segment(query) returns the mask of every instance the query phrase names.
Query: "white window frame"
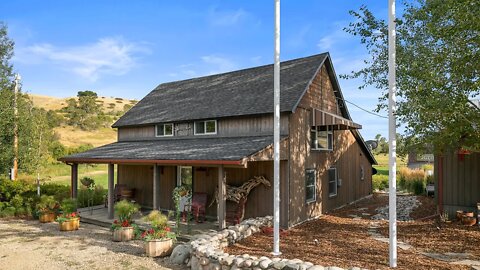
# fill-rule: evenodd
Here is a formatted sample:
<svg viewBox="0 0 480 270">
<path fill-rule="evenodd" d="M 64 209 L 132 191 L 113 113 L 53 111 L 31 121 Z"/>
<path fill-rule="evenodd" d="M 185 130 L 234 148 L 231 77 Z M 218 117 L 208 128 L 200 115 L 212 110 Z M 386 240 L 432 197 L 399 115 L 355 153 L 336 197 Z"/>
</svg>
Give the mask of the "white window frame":
<svg viewBox="0 0 480 270">
<path fill-rule="evenodd" d="M 174 136 L 175 131 L 174 128 L 174 124 L 172 123 L 162 123 L 162 124 L 156 124 L 155 127 L 155 136 L 158 137 L 170 137 Z M 168 135 L 165 135 L 166 132 L 165 131 L 165 126 L 167 125 L 171 125 L 172 127 L 172 134 Z M 158 135 L 158 127 L 161 125 L 163 126 L 163 133 L 164 135 Z"/>
<path fill-rule="evenodd" d="M 306 203 L 309 203 L 316 202 L 317 198 L 317 177 L 316 170 L 314 169 L 307 169 L 305 172 L 305 199 Z M 314 177 L 314 181 L 313 185 L 307 185 L 307 174 L 313 172 Z M 312 199 L 308 199 L 306 193 L 307 195 L 306 189 L 313 186 L 314 188 L 314 195 Z"/>
<path fill-rule="evenodd" d="M 338 178 L 337 169 L 335 167 L 331 167 L 327 170 L 328 186 L 329 191 L 328 189 L 329 196 L 330 198 L 333 197 L 337 196 L 338 192 Z M 330 187 L 330 183 L 334 183 L 331 181 L 330 180 L 330 170 L 334 170 L 335 172 L 335 181 L 334 179 L 335 187 L 335 193 L 331 192 Z"/>
<path fill-rule="evenodd" d="M 191 166 L 177 166 L 177 187 L 181 186 L 182 184 L 182 169 L 185 168 L 190 168 L 192 172 L 192 187 L 193 185 L 193 167 Z"/>
<path fill-rule="evenodd" d="M 217 133 L 217 120 L 203 120 L 201 121 L 194 121 L 194 135 L 216 135 Z M 211 122 L 213 121 L 215 124 L 215 132 L 207 132 L 207 122 Z M 197 133 L 196 127 L 198 122 L 203 122 L 204 124 L 204 133 Z"/>
<path fill-rule="evenodd" d="M 332 130 L 331 126 L 326 126 L 327 130 L 325 131 L 318 130 L 320 129 L 320 126 L 314 126 L 312 127 L 311 128 L 311 134 L 312 132 L 316 135 L 312 138 L 311 137 L 311 142 L 316 141 L 318 136 L 318 133 L 321 132 L 326 132 L 327 136 L 327 148 L 319 148 L 317 143 L 313 144 L 316 146 L 311 148 L 313 150 L 333 151 L 334 145 L 334 137 L 333 128 Z M 329 136 L 331 136 L 331 145 L 330 143 Z"/>
</svg>

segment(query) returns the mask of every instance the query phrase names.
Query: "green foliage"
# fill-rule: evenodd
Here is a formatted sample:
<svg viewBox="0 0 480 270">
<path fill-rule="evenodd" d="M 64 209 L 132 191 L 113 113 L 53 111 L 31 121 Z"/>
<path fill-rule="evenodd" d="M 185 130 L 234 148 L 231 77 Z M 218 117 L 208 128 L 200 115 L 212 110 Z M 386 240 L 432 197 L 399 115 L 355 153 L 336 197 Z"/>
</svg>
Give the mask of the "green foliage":
<svg viewBox="0 0 480 270">
<path fill-rule="evenodd" d="M 43 195 L 40 197 L 40 201 L 37 203 L 36 208 L 38 214 L 46 213 L 50 212 L 54 212 L 58 207 L 58 203 L 53 196 Z"/>
<path fill-rule="evenodd" d="M 106 190 L 101 186 L 95 186 L 93 190 L 85 189 L 80 189 L 78 192 L 78 196 L 77 198 L 78 202 L 78 206 L 79 208 L 88 207 L 88 200 L 92 201 L 91 205 L 99 205 L 104 204 L 106 195 L 107 195 L 108 191 Z"/>
<path fill-rule="evenodd" d="M 388 175 L 381 175 L 377 174 L 372 176 L 372 186 L 373 190 L 385 190 L 388 188 L 389 184 Z"/>
<path fill-rule="evenodd" d="M 480 150 L 480 109 L 472 104 L 468 99 L 476 97 L 480 94 L 479 66 L 480 60 L 480 21 L 477 17 L 480 12 L 480 7 L 477 0 L 419 0 L 411 2 L 406 2 L 401 17 L 397 18 L 396 64 L 398 105 L 396 114 L 399 120 L 406 128 L 405 142 L 408 148 L 417 148 L 426 145 L 433 145 L 436 151 L 441 152 L 451 147 L 462 147 L 472 150 Z M 388 85 L 388 38 L 387 23 L 383 20 L 375 17 L 367 7 L 362 6 L 359 11 L 350 11 L 354 21 L 345 30 L 352 35 L 359 36 L 362 44 L 364 44 L 371 58 L 366 60 L 366 67 L 341 77 L 348 78 L 359 78 L 363 80 L 362 90 L 368 86 L 383 90 L 383 94 L 379 99 L 378 110 L 385 109 L 387 105 Z"/>
<path fill-rule="evenodd" d="M 2 210 L 0 212 L 0 217 L 4 218 L 5 217 L 14 217 L 16 212 L 16 211 L 15 207 L 12 206 L 8 206 L 6 207 Z"/>
<path fill-rule="evenodd" d="M 72 198 L 67 198 L 61 201 L 60 208 L 63 214 L 70 214 L 76 212 L 77 208 L 77 200 L 76 200 Z"/>
<path fill-rule="evenodd" d="M 127 222 L 132 223 L 132 216 L 140 210 L 140 205 L 130 202 L 126 200 L 122 200 L 122 201 L 116 203 L 114 207 L 114 209 L 121 223 L 122 222 L 127 221 Z"/>
<path fill-rule="evenodd" d="M 403 189 L 415 194 L 416 195 L 420 195 L 424 193 L 427 182 L 427 179 L 423 170 L 412 170 L 408 168 L 401 168 L 398 174 L 398 185 L 400 189 Z"/>
<path fill-rule="evenodd" d="M 54 196 L 55 201 L 61 201 L 65 199 L 70 197 L 70 187 L 65 185 L 58 184 L 52 183 L 46 183 L 41 185 L 41 194 L 49 195 Z"/>
<path fill-rule="evenodd" d="M 143 220 L 151 224 L 151 229 L 146 231 L 142 234 L 142 238 L 147 241 L 155 239 L 166 239 L 164 238 L 176 239 L 176 235 L 172 232 L 168 226 L 168 217 L 164 215 L 158 210 L 153 210 L 148 215 L 143 218 Z"/>
</svg>

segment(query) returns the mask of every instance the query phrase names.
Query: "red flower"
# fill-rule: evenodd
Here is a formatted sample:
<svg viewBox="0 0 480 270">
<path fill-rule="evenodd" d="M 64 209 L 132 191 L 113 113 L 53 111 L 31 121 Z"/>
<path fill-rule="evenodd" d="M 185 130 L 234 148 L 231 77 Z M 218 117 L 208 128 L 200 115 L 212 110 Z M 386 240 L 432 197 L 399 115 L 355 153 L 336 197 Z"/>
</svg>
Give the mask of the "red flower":
<svg viewBox="0 0 480 270">
<path fill-rule="evenodd" d="M 130 225 L 128 220 L 126 220 L 122 222 L 122 227 L 129 227 Z"/>
<path fill-rule="evenodd" d="M 74 211 L 72 214 L 71 212 L 71 217 L 76 217 L 76 213 Z"/>
<path fill-rule="evenodd" d="M 151 229 L 150 228 L 149 233 L 153 234 L 154 233 L 154 229 Z"/>
<path fill-rule="evenodd" d="M 165 231 L 170 232 L 171 229 L 169 228 L 171 227 L 167 227 L 166 226 Z"/>
<path fill-rule="evenodd" d="M 114 220 L 114 222 L 112 223 L 117 224 L 118 222 L 118 220 Z"/>
</svg>

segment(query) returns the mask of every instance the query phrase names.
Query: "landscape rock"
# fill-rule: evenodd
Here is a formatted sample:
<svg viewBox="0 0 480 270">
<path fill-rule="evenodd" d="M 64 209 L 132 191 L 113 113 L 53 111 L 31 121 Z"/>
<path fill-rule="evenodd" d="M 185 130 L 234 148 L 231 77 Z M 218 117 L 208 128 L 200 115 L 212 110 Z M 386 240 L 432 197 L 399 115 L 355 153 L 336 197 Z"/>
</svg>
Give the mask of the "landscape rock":
<svg viewBox="0 0 480 270">
<path fill-rule="evenodd" d="M 192 247 L 188 244 L 182 244 L 177 246 L 176 246 L 172 252 L 171 256 L 170 254 L 170 259 L 172 263 L 177 264 L 182 264 L 187 260 L 185 259 L 190 258 L 192 250 Z"/>
</svg>

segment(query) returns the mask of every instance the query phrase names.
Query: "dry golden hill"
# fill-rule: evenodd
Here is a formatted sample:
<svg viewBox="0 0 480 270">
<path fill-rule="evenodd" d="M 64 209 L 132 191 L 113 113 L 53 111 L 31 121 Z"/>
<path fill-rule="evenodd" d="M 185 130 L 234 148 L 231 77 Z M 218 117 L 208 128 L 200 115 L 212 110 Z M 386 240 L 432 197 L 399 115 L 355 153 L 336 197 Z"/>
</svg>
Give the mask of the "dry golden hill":
<svg viewBox="0 0 480 270">
<path fill-rule="evenodd" d="M 75 147 L 86 144 L 91 144 L 94 146 L 99 146 L 114 142 L 116 141 L 117 137 L 116 130 L 111 128 L 102 128 L 92 131 L 85 131 L 75 127 L 69 126 L 60 126 L 62 127 L 57 127 L 53 130 L 59 135 L 59 141 L 64 145 L 70 147 Z M 68 98 L 62 98 L 33 94 L 29 94 L 29 95 L 33 102 L 34 106 L 48 110 L 58 110 L 66 106 Z M 105 112 L 115 111 L 113 112 L 123 111 L 126 104 L 133 105 L 138 101 L 128 99 L 109 97 L 104 97 L 100 96 L 96 101 L 102 105 Z"/>
</svg>

